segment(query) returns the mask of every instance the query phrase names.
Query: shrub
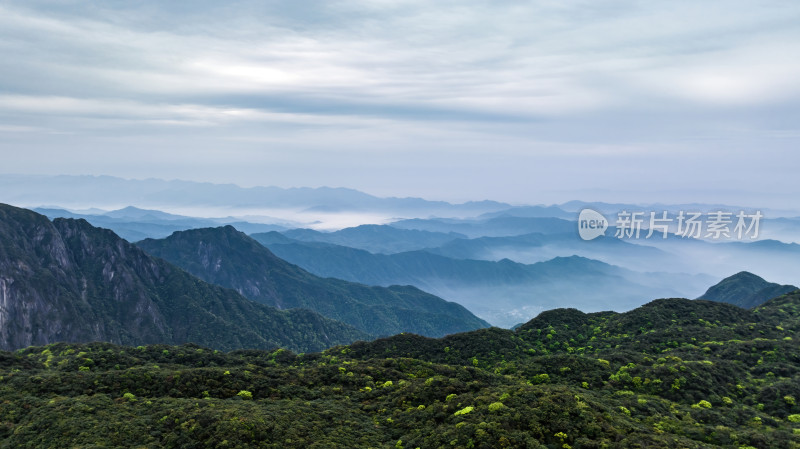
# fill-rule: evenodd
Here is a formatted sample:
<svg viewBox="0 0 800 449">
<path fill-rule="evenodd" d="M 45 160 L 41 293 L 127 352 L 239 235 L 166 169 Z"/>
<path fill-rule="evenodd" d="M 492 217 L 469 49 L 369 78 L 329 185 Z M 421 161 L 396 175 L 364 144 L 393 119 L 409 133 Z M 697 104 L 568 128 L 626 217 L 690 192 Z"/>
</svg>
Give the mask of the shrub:
<svg viewBox="0 0 800 449">
<path fill-rule="evenodd" d="M 246 390 L 242 390 L 238 392 L 237 395 L 238 396 L 244 399 L 252 399 L 253 396 L 251 392 Z"/>
<path fill-rule="evenodd" d="M 533 383 L 538 384 L 547 383 L 551 380 L 550 379 L 549 375 L 545 373 L 541 374 L 538 374 L 532 378 Z"/>
<path fill-rule="evenodd" d="M 470 413 L 474 410 L 474 407 L 472 406 L 468 406 L 464 408 L 455 412 L 454 415 L 454 416 L 458 416 L 463 415 Z"/>
<path fill-rule="evenodd" d="M 492 412 L 496 412 L 501 410 L 506 406 L 501 402 L 492 402 L 488 407 L 489 411 Z"/>
</svg>

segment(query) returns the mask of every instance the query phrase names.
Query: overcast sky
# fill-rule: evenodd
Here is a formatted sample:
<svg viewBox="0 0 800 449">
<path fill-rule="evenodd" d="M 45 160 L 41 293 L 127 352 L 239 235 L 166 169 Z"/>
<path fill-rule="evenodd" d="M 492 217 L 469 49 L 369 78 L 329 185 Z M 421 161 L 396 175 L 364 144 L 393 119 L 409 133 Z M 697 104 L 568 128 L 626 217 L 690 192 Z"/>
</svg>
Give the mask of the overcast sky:
<svg viewBox="0 0 800 449">
<path fill-rule="evenodd" d="M 575 199 L 617 201 L 725 202 L 767 207 L 798 206 L 800 150 L 800 1 L 767 1 L 470 1 L 332 1 L 134 1 L 0 0 L 0 173 L 47 174 L 105 174 L 133 178 L 159 177 L 254 185 L 351 187 L 375 194 L 453 200 L 492 199 L 524 203 L 549 203 Z"/>
</svg>

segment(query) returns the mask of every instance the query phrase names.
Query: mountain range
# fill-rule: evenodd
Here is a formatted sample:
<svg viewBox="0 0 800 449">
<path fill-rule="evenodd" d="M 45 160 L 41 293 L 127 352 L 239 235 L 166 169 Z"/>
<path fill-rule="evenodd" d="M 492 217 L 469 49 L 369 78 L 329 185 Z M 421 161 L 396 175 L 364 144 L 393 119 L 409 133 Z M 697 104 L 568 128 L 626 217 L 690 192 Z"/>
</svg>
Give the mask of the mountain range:
<svg viewBox="0 0 800 449">
<path fill-rule="evenodd" d="M 31 207 L 55 204 L 68 208 L 82 208 L 89 204 L 95 207 L 117 207 L 121 205 L 135 205 L 142 208 L 201 207 L 216 207 L 235 210 L 276 209 L 329 213 L 361 211 L 405 215 L 410 213 L 427 215 L 434 214 L 474 215 L 510 208 L 508 204 L 491 201 L 479 201 L 456 204 L 439 201 L 429 201 L 418 198 L 381 198 L 352 189 L 323 187 L 314 188 L 242 187 L 232 184 L 216 184 L 177 180 L 146 179 L 142 180 L 125 179 L 108 176 L 39 176 L 4 174 L 0 177 L 0 191 L 5 192 L 5 201 Z"/>
<path fill-rule="evenodd" d="M 598 261 L 576 256 L 556 257 L 546 261 L 532 264 L 522 264 L 506 259 L 495 261 L 452 258 L 436 254 L 437 250 L 421 250 L 390 254 L 373 254 L 363 250 L 326 243 L 297 241 L 277 232 L 252 234 L 253 238 L 265 245 L 276 255 L 317 275 L 376 285 L 410 284 L 449 300 L 460 303 L 482 318 L 497 326 L 510 327 L 554 306 L 575 307 L 589 311 L 614 310 L 627 310 L 642 304 L 652 297 L 677 296 L 695 296 L 704 291 L 713 279 L 709 276 L 651 272 L 643 273 L 625 269 Z M 627 246 L 623 241 L 615 245 Z"/>
<path fill-rule="evenodd" d="M 307 242 L 323 242 L 365 250 L 374 253 L 380 253 L 389 254 L 440 246 L 454 240 L 466 238 L 465 235 L 453 232 L 435 232 L 411 229 L 403 229 L 386 225 L 362 225 L 354 227 L 346 228 L 332 232 L 321 232 L 310 229 L 296 229 L 281 231 L 284 235 L 292 239 Z M 256 232 L 247 232 L 251 235 Z"/>
<path fill-rule="evenodd" d="M 328 317 L 340 320 L 373 335 L 389 335 L 402 332 L 412 332 L 423 335 L 438 336 L 486 327 L 488 323 L 476 317 L 461 305 L 447 301 L 410 286 L 392 285 L 388 287 L 371 286 L 329 278 L 323 279 L 283 260 L 253 239 L 229 226 L 177 232 L 162 240 L 149 239 L 136 243 L 139 247 L 184 269 L 203 280 L 235 290 L 254 301 L 280 308 L 305 308 L 316 311 Z"/>
<path fill-rule="evenodd" d="M 64 218 L 84 219 L 95 227 L 101 227 L 113 230 L 119 236 L 130 242 L 138 241 L 147 238 L 161 238 L 169 236 L 174 232 L 183 230 L 224 225 L 232 225 L 244 232 L 253 233 L 287 229 L 287 227 L 279 224 L 252 223 L 231 217 L 225 218 L 197 218 L 166 213 L 158 210 L 148 210 L 129 206 L 124 208 L 110 211 L 93 211 L 78 213 L 56 208 L 36 208 L 31 209 L 51 219 Z"/>
<path fill-rule="evenodd" d="M 311 311 L 300 309 L 282 311 L 250 300 L 231 290 L 209 284 L 160 259 L 154 258 L 110 231 L 94 227 L 84 220 L 58 219 L 51 221 L 36 212 L 0 204 L 0 348 L 13 349 L 59 341 L 85 342 L 102 341 L 128 345 L 156 343 L 178 344 L 192 342 L 219 349 L 284 347 L 302 351 L 320 350 L 333 344 L 369 338 L 369 334 Z"/>
<path fill-rule="evenodd" d="M 749 272 L 740 272 L 709 288 L 698 300 L 671 298 L 630 305 L 627 311 L 590 310 L 607 304 L 595 298 L 582 310 L 554 306 L 584 299 L 595 290 L 607 290 L 619 304 L 642 287 L 660 288 L 701 279 L 680 274 L 635 272 L 584 257 L 559 257 L 535 264 L 450 257 L 503 240 L 450 238 L 451 234 L 399 232 L 385 243 L 387 252 L 424 239 L 441 240 L 439 247 L 380 254 L 323 241 L 301 241 L 275 231 L 248 236 L 229 226 L 175 232 L 165 239 L 129 243 L 111 231 L 74 218 L 49 218 L 28 210 L 0 204 L 0 447 L 487 447 L 688 447 L 743 447 L 791 449 L 800 446 L 800 356 L 796 339 L 800 329 L 800 293 L 795 286 L 770 283 Z M 409 286 L 377 287 L 316 276 L 280 258 L 281 250 L 326 270 L 378 280 L 404 277 L 444 289 L 460 286 L 487 294 L 474 303 L 507 308 L 515 298 L 504 287 L 514 285 L 546 310 L 511 330 L 486 326 L 462 307 Z M 323 238 L 303 229 L 295 237 L 345 239 L 352 244 L 381 245 L 375 235 L 395 232 L 381 227 L 366 227 Z M 719 247 L 793 254 L 792 245 L 765 241 Z M 534 245 L 558 234 L 541 232 L 517 237 Z M 419 328 L 403 333 L 404 319 L 424 323 Z M 460 325 L 474 330 L 450 334 Z M 538 297 L 535 288 L 554 288 Z M 680 242 L 683 247 L 708 244 Z M 171 219 L 154 213 L 149 219 Z"/>
<path fill-rule="evenodd" d="M 542 217 L 516 216 L 504 214 L 499 216 L 487 216 L 476 218 L 459 219 L 449 218 L 431 218 L 425 219 L 417 218 L 398 220 L 391 223 L 392 227 L 409 230 L 415 230 L 444 233 L 454 233 L 461 234 L 469 238 L 482 237 L 503 237 L 534 233 L 548 234 L 575 233 L 576 225 L 574 221 L 553 217 Z"/>
</svg>

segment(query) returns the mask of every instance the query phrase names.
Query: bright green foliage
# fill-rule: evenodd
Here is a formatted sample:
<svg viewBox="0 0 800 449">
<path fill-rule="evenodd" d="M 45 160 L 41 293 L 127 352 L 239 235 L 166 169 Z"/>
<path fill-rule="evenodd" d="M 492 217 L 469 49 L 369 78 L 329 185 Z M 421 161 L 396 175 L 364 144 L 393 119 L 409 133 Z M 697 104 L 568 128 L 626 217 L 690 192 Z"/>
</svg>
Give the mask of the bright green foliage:
<svg viewBox="0 0 800 449">
<path fill-rule="evenodd" d="M 534 384 L 538 384 L 547 383 L 550 381 L 550 376 L 546 373 L 541 373 L 543 374 L 538 374 L 534 376 L 533 375 L 532 381 Z"/>
<path fill-rule="evenodd" d="M 468 406 L 464 408 L 455 412 L 454 415 L 455 416 L 459 416 L 468 414 L 474 411 L 474 407 L 472 406 Z"/>
<path fill-rule="evenodd" d="M 245 390 L 240 390 L 237 394 L 237 396 L 242 398 L 244 399 L 248 399 L 248 400 L 253 398 L 252 392 Z"/>
<path fill-rule="evenodd" d="M 501 402 L 494 402 L 490 404 L 489 404 L 488 408 L 490 412 L 497 412 L 505 408 L 505 405 Z"/>
</svg>

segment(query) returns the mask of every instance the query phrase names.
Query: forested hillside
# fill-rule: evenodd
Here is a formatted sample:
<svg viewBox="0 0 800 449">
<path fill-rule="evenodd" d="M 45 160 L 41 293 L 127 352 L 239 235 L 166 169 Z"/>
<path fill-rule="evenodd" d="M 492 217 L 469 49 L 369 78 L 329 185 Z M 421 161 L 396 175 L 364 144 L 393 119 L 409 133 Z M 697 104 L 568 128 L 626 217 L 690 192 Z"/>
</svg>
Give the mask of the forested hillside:
<svg viewBox="0 0 800 449">
<path fill-rule="evenodd" d="M 106 344 L 73 345 L 59 344 L 0 354 L 0 437 L 3 447 L 71 446 L 162 447 L 392 447 L 537 448 L 661 447 L 800 448 L 800 350 L 800 291 L 772 300 L 752 311 L 721 303 L 677 299 L 657 300 L 630 312 L 589 314 L 563 309 L 548 311 L 514 331 L 491 328 L 435 339 L 406 334 L 372 342 L 336 347 L 321 353 L 296 355 L 286 350 L 217 352 L 194 345 L 125 347 Z"/>
</svg>

